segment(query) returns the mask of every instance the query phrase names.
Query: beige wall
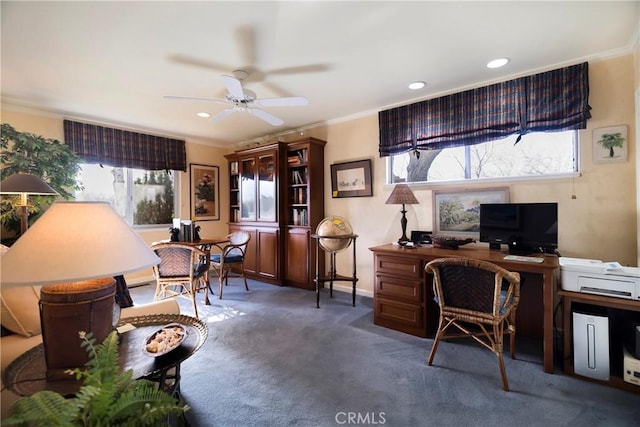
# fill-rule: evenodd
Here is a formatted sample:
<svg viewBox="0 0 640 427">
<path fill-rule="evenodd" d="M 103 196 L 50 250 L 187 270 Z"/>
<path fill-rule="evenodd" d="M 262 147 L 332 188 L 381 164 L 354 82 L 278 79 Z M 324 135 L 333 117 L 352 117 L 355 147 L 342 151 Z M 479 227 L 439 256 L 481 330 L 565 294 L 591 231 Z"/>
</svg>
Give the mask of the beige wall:
<svg viewBox="0 0 640 427">
<path fill-rule="evenodd" d="M 634 89 L 639 78 L 634 54 L 602 61 L 590 63 L 590 102 L 593 118 L 588 121 L 588 129 L 580 131 L 580 165 L 582 176 L 574 178 L 516 181 L 459 187 L 455 188 L 509 186 L 511 200 L 517 202 L 555 201 L 559 203 L 559 249 L 563 256 L 616 260 L 626 265 L 638 265 L 638 214 L 636 168 L 637 161 Z M 358 288 L 363 294 L 371 295 L 373 288 L 373 257 L 368 248 L 397 240 L 400 235 L 400 206 L 384 204 L 392 188 L 385 184 L 385 159 L 378 158 L 378 128 L 377 113 L 372 115 L 307 131 L 304 136 L 323 139 L 328 142 L 325 149 L 325 215 L 341 215 L 350 221 L 359 237 L 357 241 L 357 270 L 359 279 Z M 374 197 L 332 199 L 330 189 L 330 164 L 358 159 L 372 159 Z M 187 155 L 189 163 L 202 163 L 220 166 L 221 186 L 221 221 L 202 222 L 203 235 L 225 234 L 228 217 L 228 180 L 226 176 L 226 161 L 222 155 L 227 151 L 187 140 Z M 622 124 L 628 125 L 629 160 L 623 163 L 597 164 L 592 163 L 592 131 L 596 128 Z M 20 131 L 27 131 L 62 140 L 62 119 L 58 117 L 36 116 L 3 109 L 1 122 L 9 123 Z M 432 230 L 432 190 L 442 188 L 431 185 L 415 187 L 413 191 L 421 204 L 407 206 L 408 230 Z M 181 173 L 181 215 L 187 216 L 189 208 L 188 188 L 189 174 Z M 351 274 L 351 250 L 338 254 L 338 273 Z M 166 229 L 140 233 L 147 242 L 168 237 Z M 280 139 L 287 141 L 298 139 L 300 135 L 292 134 Z M 149 272 L 142 272 L 130 278 L 135 281 Z M 578 197 L 574 200 L 570 198 L 573 192 Z"/>
</svg>

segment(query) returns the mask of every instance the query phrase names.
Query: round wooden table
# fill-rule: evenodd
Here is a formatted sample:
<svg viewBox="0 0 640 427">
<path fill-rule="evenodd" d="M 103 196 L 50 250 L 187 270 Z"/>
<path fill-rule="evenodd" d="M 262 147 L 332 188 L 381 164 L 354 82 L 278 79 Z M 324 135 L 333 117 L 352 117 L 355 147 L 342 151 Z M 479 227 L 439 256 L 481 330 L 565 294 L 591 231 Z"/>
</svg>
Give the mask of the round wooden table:
<svg viewBox="0 0 640 427">
<path fill-rule="evenodd" d="M 132 369 L 134 378 L 143 378 L 158 382 L 158 387 L 179 398 L 180 376 L 180 364 L 195 353 L 204 343 L 208 335 L 208 329 L 205 323 L 191 316 L 170 314 L 129 317 L 121 320 L 118 326 L 129 324 L 135 328 L 121 334 L 121 340 L 119 346 L 119 364 L 122 372 Z M 46 378 L 46 367 L 44 355 L 44 345 L 40 344 L 17 358 L 7 367 L 3 381 L 6 387 L 20 396 L 28 396 L 42 390 L 51 390 L 66 396 L 73 396 L 80 388 L 81 384 L 71 374 L 68 380 L 52 380 Z M 180 346 L 166 354 L 155 357 L 148 356 L 143 351 L 147 338 L 163 326 L 170 323 L 179 323 L 185 326 L 187 336 Z"/>
</svg>

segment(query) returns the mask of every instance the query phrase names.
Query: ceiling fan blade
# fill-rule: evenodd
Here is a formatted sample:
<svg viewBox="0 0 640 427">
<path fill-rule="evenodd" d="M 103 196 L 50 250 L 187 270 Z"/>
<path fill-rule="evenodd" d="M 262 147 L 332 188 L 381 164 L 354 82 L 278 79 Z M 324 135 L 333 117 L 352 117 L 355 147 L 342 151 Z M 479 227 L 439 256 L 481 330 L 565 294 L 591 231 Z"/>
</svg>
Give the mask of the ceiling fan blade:
<svg viewBox="0 0 640 427">
<path fill-rule="evenodd" d="M 254 101 L 254 105 L 257 105 L 265 107 L 278 107 L 299 106 L 303 106 L 308 105 L 308 100 L 303 97 L 281 97 L 279 98 L 270 98 L 258 99 Z"/>
<path fill-rule="evenodd" d="M 297 66 L 287 67 L 276 69 L 266 71 L 266 74 L 271 75 L 276 75 L 274 74 L 282 75 L 301 74 L 305 73 L 324 72 L 330 70 L 331 66 L 324 64 L 309 64 L 307 65 L 303 65 Z"/>
<path fill-rule="evenodd" d="M 247 109 L 248 112 L 252 114 L 274 126 L 278 126 L 283 124 L 285 122 L 279 118 L 271 114 L 259 109 Z"/>
<path fill-rule="evenodd" d="M 163 96 L 163 98 L 168 100 L 187 101 L 197 101 L 206 102 L 223 103 L 227 105 L 228 101 L 219 99 L 205 98 L 192 97 L 172 96 Z"/>
<path fill-rule="evenodd" d="M 216 115 L 209 120 L 212 123 L 216 123 L 222 120 L 234 112 L 234 110 L 232 109 L 226 109 Z"/>
<path fill-rule="evenodd" d="M 229 94 L 233 99 L 241 100 L 245 98 L 245 97 L 240 80 L 239 80 L 234 77 L 226 75 L 221 75 L 223 82 L 226 87 Z"/>
</svg>

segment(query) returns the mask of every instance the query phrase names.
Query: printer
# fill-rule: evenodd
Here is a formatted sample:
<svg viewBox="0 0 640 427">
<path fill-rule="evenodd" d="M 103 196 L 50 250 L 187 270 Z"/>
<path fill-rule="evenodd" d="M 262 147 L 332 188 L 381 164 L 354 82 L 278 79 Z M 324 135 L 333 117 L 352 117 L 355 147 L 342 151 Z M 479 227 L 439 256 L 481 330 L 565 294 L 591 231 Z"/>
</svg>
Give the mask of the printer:
<svg viewBox="0 0 640 427">
<path fill-rule="evenodd" d="M 616 262 L 604 262 L 600 260 L 560 257 L 559 261 L 561 273 L 561 288 L 568 291 L 593 294 L 634 300 L 640 302 L 640 267 L 624 267 Z"/>
</svg>

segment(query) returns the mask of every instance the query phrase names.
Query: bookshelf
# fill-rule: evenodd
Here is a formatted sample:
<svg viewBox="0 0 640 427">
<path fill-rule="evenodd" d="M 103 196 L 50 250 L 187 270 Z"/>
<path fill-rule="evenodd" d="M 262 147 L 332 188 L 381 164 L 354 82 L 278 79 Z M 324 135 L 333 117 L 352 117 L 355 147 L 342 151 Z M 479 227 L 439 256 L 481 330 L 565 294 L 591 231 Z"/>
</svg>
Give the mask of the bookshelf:
<svg viewBox="0 0 640 427">
<path fill-rule="evenodd" d="M 289 285 L 311 290 L 315 289 L 314 283 L 316 258 L 310 236 L 314 233 L 318 224 L 324 217 L 324 149 L 325 141 L 312 138 L 307 138 L 287 144 L 286 165 L 286 216 L 285 245 L 286 249 L 285 276 L 285 283 Z M 324 257 L 320 262 L 324 267 Z"/>
<path fill-rule="evenodd" d="M 239 164 L 238 160 L 229 160 L 230 194 L 230 210 L 229 221 L 233 223 L 237 223 L 240 217 L 239 190 Z"/>
</svg>

